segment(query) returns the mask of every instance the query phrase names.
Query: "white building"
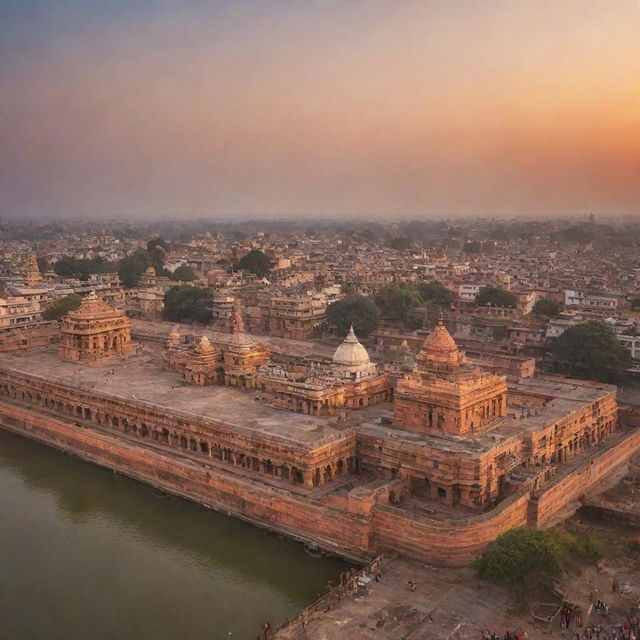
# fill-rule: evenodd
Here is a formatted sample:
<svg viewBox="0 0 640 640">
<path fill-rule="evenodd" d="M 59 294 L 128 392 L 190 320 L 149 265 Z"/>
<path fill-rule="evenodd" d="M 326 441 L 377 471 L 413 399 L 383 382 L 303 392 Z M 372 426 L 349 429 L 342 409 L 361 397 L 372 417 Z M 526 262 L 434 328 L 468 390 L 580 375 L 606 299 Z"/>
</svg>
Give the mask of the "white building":
<svg viewBox="0 0 640 640">
<path fill-rule="evenodd" d="M 618 339 L 623 346 L 629 351 L 631 355 L 634 360 L 640 360 L 640 336 L 618 335 Z"/>
<path fill-rule="evenodd" d="M 458 294 L 461 299 L 469 301 L 474 301 L 476 297 L 480 291 L 480 289 L 486 286 L 485 284 L 464 283 L 459 285 L 458 290 Z"/>
<path fill-rule="evenodd" d="M 578 307 L 596 310 L 615 311 L 618 303 L 618 296 L 613 294 L 593 292 L 582 290 L 570 290 L 566 289 L 564 292 L 565 296 L 565 307 Z"/>
</svg>

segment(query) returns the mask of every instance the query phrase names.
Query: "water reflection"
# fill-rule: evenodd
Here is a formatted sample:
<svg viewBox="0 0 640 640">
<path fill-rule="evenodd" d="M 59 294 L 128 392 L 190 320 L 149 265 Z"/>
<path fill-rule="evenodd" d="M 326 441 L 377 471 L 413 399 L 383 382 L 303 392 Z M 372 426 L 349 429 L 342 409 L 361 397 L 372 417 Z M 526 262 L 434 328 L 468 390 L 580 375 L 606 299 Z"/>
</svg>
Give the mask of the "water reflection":
<svg viewBox="0 0 640 640">
<path fill-rule="evenodd" d="M 254 638 L 263 619 L 275 620 L 293 614 L 312 600 L 348 565 L 334 558 L 313 559 L 298 544 L 178 498 L 169 497 L 152 488 L 19 437 L 0 431 L 0 572 L 0 638 L 157 638 L 229 638 Z"/>
</svg>

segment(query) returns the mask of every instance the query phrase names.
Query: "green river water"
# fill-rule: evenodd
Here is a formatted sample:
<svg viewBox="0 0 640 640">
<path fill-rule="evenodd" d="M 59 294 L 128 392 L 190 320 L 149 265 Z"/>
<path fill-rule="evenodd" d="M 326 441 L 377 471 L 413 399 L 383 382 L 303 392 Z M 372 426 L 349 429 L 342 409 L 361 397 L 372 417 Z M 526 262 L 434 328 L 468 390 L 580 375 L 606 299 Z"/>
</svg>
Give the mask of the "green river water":
<svg viewBox="0 0 640 640">
<path fill-rule="evenodd" d="M 258 635 L 261 623 L 268 619 L 272 625 L 313 601 L 348 565 L 336 558 L 311 558 L 301 545 L 175 497 L 21 437 L 0 430 L 0 639 L 5 640 L 72 640 L 253 639 Z"/>
</svg>

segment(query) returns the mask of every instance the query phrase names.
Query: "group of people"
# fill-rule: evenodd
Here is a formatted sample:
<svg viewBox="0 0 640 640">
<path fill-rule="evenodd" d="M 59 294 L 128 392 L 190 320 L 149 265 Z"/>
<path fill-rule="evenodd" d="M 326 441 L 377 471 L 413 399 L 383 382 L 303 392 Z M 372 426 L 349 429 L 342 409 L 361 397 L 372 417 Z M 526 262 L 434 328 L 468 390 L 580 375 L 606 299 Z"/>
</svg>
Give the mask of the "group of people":
<svg viewBox="0 0 640 640">
<path fill-rule="evenodd" d="M 613 625 L 607 628 L 600 624 L 588 626 L 582 633 L 576 631 L 575 640 L 640 640 L 640 622 L 637 616 L 634 615 L 627 618 L 624 622 Z"/>
<path fill-rule="evenodd" d="M 528 632 L 516 629 L 512 630 L 509 629 L 501 636 L 495 632 L 491 632 L 488 630 L 484 630 L 481 635 L 481 640 L 503 640 L 528 640 Z"/>
</svg>

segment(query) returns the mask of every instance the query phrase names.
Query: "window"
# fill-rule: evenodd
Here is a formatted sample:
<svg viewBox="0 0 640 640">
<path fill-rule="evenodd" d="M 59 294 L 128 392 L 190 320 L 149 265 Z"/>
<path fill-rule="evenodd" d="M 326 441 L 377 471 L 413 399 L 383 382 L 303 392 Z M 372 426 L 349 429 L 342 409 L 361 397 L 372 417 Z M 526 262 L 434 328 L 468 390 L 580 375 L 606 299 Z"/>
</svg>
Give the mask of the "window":
<svg viewBox="0 0 640 640">
<path fill-rule="evenodd" d="M 447 494 L 446 489 L 439 487 L 438 490 L 438 497 L 446 498 Z"/>
</svg>

